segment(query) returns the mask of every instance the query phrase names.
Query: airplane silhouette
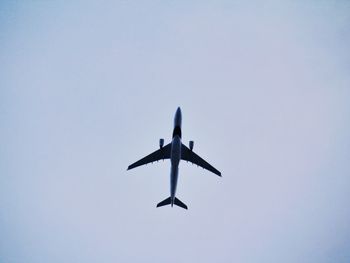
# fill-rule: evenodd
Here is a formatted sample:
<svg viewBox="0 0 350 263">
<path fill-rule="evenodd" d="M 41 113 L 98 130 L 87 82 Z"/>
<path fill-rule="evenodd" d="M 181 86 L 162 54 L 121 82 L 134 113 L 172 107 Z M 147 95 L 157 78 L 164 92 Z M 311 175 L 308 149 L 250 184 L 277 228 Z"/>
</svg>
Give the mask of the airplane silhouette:
<svg viewBox="0 0 350 263">
<path fill-rule="evenodd" d="M 172 142 L 164 146 L 164 139 L 160 139 L 159 143 L 160 149 L 159 149 L 136 162 L 130 165 L 127 170 L 133 169 L 133 168 L 160 160 L 169 159 L 171 160 L 170 183 L 170 197 L 157 204 L 157 207 L 159 207 L 171 204 L 171 206 L 176 205 L 185 209 L 188 209 L 186 205 L 177 198 L 175 197 L 177 185 L 178 175 L 178 168 L 180 160 L 185 160 L 191 162 L 196 165 L 208 170 L 221 177 L 221 172 L 219 171 L 195 153 L 193 152 L 194 142 L 192 141 L 189 142 L 189 148 L 183 144 L 182 145 L 181 138 L 182 133 L 181 130 L 182 116 L 180 107 L 179 106 L 175 114 L 174 122 L 174 126 L 172 138 Z"/>
</svg>

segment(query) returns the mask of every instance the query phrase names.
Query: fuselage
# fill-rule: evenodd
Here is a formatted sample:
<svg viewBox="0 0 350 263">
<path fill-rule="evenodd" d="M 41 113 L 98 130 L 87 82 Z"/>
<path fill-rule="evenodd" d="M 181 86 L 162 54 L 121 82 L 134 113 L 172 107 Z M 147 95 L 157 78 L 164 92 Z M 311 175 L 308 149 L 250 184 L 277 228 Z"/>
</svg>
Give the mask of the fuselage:
<svg viewBox="0 0 350 263">
<path fill-rule="evenodd" d="M 177 183 L 178 179 L 179 163 L 181 159 L 181 128 L 182 116 L 180 107 L 179 107 L 176 112 L 174 120 L 174 126 L 172 142 L 171 147 L 171 161 L 170 182 L 170 187 L 171 205 L 173 206 L 175 198 Z"/>
</svg>

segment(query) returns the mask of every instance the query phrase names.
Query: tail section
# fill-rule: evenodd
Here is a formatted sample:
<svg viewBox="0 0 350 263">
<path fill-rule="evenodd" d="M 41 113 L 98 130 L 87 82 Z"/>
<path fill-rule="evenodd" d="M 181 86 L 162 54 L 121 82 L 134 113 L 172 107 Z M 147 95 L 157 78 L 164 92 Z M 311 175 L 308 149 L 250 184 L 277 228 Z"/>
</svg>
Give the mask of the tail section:
<svg viewBox="0 0 350 263">
<path fill-rule="evenodd" d="M 174 204 L 187 210 L 188 208 L 185 204 L 175 197 Z"/>
<path fill-rule="evenodd" d="M 157 207 L 159 207 L 171 204 L 171 197 L 168 198 L 157 204 Z"/>
<path fill-rule="evenodd" d="M 188 209 L 188 207 L 178 199 L 175 197 L 173 204 L 170 196 L 169 198 L 168 198 L 157 204 L 157 207 L 159 207 L 171 204 L 172 205 L 174 204 L 185 209 Z"/>
</svg>

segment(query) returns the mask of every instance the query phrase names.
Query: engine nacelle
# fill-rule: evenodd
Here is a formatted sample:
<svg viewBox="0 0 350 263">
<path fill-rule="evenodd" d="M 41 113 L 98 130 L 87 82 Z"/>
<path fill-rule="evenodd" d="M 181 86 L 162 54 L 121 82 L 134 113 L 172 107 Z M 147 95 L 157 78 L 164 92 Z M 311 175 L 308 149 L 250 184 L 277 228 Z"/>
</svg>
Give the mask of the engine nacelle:
<svg viewBox="0 0 350 263">
<path fill-rule="evenodd" d="M 164 139 L 160 139 L 159 141 L 159 145 L 160 149 L 162 149 L 164 145 Z"/>
<path fill-rule="evenodd" d="M 189 147 L 191 151 L 193 150 L 194 146 L 194 141 L 189 141 Z"/>
</svg>

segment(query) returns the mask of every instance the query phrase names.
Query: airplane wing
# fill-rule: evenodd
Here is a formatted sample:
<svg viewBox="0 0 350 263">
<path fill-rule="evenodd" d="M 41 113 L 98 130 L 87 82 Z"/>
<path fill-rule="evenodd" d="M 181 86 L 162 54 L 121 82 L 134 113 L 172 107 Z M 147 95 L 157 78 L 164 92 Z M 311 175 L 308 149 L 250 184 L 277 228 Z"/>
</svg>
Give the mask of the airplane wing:
<svg viewBox="0 0 350 263">
<path fill-rule="evenodd" d="M 130 165 L 129 165 L 127 170 L 129 170 L 139 166 L 143 165 L 157 161 L 166 159 L 170 159 L 171 149 L 171 145 L 169 142 L 169 144 L 150 154 L 136 162 Z"/>
<path fill-rule="evenodd" d="M 219 171 L 195 153 L 186 146 L 183 144 L 182 143 L 181 154 L 181 159 L 188 161 L 210 171 L 219 176 L 221 176 L 221 172 Z"/>
</svg>

